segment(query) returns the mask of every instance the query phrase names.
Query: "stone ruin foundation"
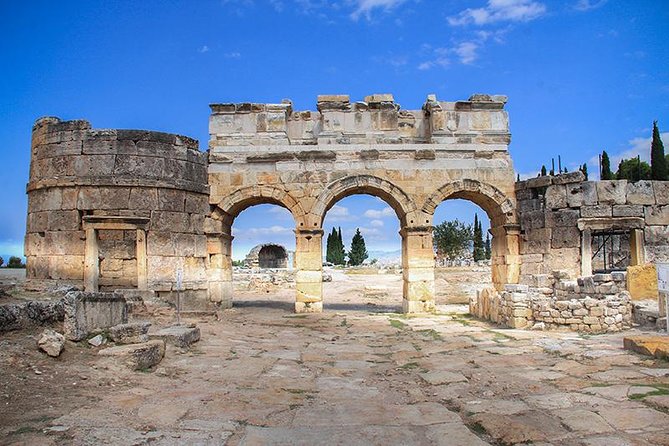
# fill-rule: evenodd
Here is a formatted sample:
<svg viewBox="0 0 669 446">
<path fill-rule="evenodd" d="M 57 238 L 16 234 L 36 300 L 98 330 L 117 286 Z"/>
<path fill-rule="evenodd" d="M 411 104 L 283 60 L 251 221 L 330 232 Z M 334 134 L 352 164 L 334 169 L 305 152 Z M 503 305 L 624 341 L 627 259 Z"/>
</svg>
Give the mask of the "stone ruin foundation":
<svg viewBox="0 0 669 446">
<path fill-rule="evenodd" d="M 581 172 L 517 181 L 508 149 L 510 134 L 504 96 L 475 94 L 465 101 L 445 102 L 430 94 L 420 110 L 403 110 L 390 94 L 376 94 L 354 102 L 346 95 L 319 95 L 315 111 L 294 111 L 292 104 L 222 103 L 211 104 L 208 151 L 201 152 L 197 141 L 181 135 L 139 130 L 94 129 L 86 120 L 62 121 L 57 118 L 39 118 L 33 127 L 25 246 L 28 286 L 37 289 L 68 285 L 90 292 L 117 291 L 126 296 L 150 296 L 174 303 L 180 271 L 182 308 L 186 311 L 211 311 L 232 306 L 232 224 L 241 210 L 265 202 L 289 209 L 295 222 L 296 249 L 293 262 L 282 256 L 278 247 L 257 246 L 257 266 L 275 268 L 294 267 L 295 311 L 320 312 L 323 306 L 322 227 L 326 212 L 342 197 L 364 193 L 381 198 L 397 213 L 402 241 L 403 312 L 432 312 L 435 307 L 435 259 L 432 237 L 433 213 L 441 201 L 458 198 L 469 200 L 480 206 L 490 218 L 492 239 L 491 284 L 470 302 L 474 315 L 513 327 L 562 326 L 584 331 L 612 331 L 630 324 L 631 302 L 640 298 L 657 298 L 657 285 L 653 288 L 654 263 L 669 261 L 669 182 L 585 181 Z"/>
</svg>

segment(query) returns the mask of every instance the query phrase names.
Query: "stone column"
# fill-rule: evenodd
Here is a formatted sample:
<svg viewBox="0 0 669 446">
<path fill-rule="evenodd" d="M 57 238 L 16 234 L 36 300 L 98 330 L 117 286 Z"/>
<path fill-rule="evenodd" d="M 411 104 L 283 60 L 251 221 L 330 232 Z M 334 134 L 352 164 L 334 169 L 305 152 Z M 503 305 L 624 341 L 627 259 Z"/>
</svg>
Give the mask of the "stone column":
<svg viewBox="0 0 669 446">
<path fill-rule="evenodd" d="M 143 291 L 148 290 L 147 258 L 147 250 L 146 233 L 144 229 L 137 229 L 136 234 L 136 250 L 137 272 L 137 278 L 138 290 Z"/>
<path fill-rule="evenodd" d="M 99 252 L 97 238 L 97 233 L 96 229 L 92 227 L 87 227 L 86 232 L 84 270 L 84 288 L 86 292 L 98 292 L 99 270 Z"/>
<path fill-rule="evenodd" d="M 642 265 L 645 263 L 644 246 L 644 233 L 643 229 L 632 229 L 630 232 L 630 243 L 631 261 L 630 263 L 632 266 L 637 265 Z"/>
<path fill-rule="evenodd" d="M 586 228 L 581 231 L 581 276 L 592 276 L 592 239 L 591 230 Z"/>
<path fill-rule="evenodd" d="M 431 226 L 423 227 L 406 227 L 401 229 L 402 243 L 403 291 L 403 313 L 420 313 L 431 312 L 435 311 L 434 290 L 434 279 L 435 257 Z"/>
<path fill-rule="evenodd" d="M 493 236 L 492 243 L 492 252 L 491 263 L 492 281 L 495 288 L 499 291 L 504 290 L 505 284 L 510 283 L 514 284 L 519 282 L 520 270 L 520 260 L 519 249 L 520 227 L 517 225 L 505 225 L 499 226 L 491 227 L 490 232 Z"/>
<path fill-rule="evenodd" d="M 209 260 L 208 277 L 209 298 L 211 302 L 219 303 L 222 308 L 231 308 L 233 295 L 232 272 L 232 243 L 233 237 L 229 233 L 209 233 L 207 239 Z"/>
<path fill-rule="evenodd" d="M 323 229 L 306 230 L 302 229 L 296 229 L 296 248 L 295 255 L 296 273 L 295 277 L 296 283 L 296 294 L 295 311 L 298 313 L 313 313 L 322 312 L 322 297 L 323 293 L 322 286 L 322 241 Z"/>
</svg>

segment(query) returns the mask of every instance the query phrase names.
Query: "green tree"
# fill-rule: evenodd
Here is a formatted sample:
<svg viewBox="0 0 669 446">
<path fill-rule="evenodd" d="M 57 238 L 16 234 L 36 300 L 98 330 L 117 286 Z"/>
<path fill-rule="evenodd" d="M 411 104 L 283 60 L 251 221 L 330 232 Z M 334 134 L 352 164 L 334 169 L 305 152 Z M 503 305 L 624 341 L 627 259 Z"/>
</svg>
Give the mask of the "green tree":
<svg viewBox="0 0 669 446">
<path fill-rule="evenodd" d="M 326 245 L 326 261 L 333 264 L 337 264 L 336 259 L 336 251 L 338 236 L 336 229 L 333 227 L 331 232 L 332 233 L 328 234 Z"/>
<path fill-rule="evenodd" d="M 651 149 L 651 178 L 654 180 L 669 180 L 669 173 L 667 165 L 667 160 L 665 157 L 664 148 L 657 125 L 657 121 L 653 121 L 653 127 Z"/>
<path fill-rule="evenodd" d="M 333 237 L 332 248 L 332 263 L 336 265 L 345 265 L 345 258 L 346 254 L 342 238 L 341 228 L 340 226 L 336 232 L 333 227 L 333 232 L 332 239 Z"/>
<path fill-rule="evenodd" d="M 603 150 L 601 158 L 601 169 L 600 180 L 613 180 L 614 178 L 613 174 L 611 170 L 609 157 L 606 151 Z"/>
<path fill-rule="evenodd" d="M 544 164 L 543 166 L 542 164 L 540 176 L 546 176 L 547 174 L 547 170 Z"/>
<path fill-rule="evenodd" d="M 631 159 L 626 159 L 621 161 L 619 165 L 618 170 L 616 173 L 616 178 L 620 180 L 625 179 L 634 182 L 641 180 L 646 180 L 651 178 L 651 167 L 647 162 L 638 160 L 640 158 L 633 158 Z"/>
<path fill-rule="evenodd" d="M 474 226 L 473 233 L 473 260 L 478 261 L 485 259 L 485 251 L 484 244 L 482 236 L 482 227 L 477 214 L 475 214 Z"/>
<path fill-rule="evenodd" d="M 488 260 L 492 259 L 491 258 L 491 245 L 490 234 L 488 233 L 486 234 L 485 247 L 485 258 Z"/>
<path fill-rule="evenodd" d="M 348 254 L 349 260 L 349 264 L 352 266 L 356 266 L 362 264 L 364 260 L 368 258 L 368 254 L 363 236 L 362 236 L 358 227 L 355 234 L 352 239 L 351 248 Z"/>
<path fill-rule="evenodd" d="M 8 261 L 7 268 L 24 268 L 25 266 L 22 261 L 21 258 L 15 256 L 11 256 Z"/>
<path fill-rule="evenodd" d="M 0 267 L 4 264 L 4 260 L 1 256 L 0 259 Z"/>
<path fill-rule="evenodd" d="M 588 174 L 587 163 L 584 163 L 580 168 L 579 166 L 579 171 L 581 171 L 584 175 L 586 182 L 588 179 Z"/>
<path fill-rule="evenodd" d="M 444 257 L 450 260 L 454 260 L 462 255 L 469 250 L 473 236 L 472 224 L 471 226 L 457 220 L 451 221 L 445 221 L 435 226 L 433 233 L 433 243 L 438 256 L 443 258 Z"/>
</svg>

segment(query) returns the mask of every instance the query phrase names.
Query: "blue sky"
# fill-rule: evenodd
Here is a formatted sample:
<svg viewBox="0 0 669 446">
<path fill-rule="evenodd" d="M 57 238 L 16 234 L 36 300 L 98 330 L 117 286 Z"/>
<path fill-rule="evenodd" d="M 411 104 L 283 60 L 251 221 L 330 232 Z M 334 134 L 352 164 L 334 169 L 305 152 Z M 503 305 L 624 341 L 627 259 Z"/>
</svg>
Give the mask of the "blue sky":
<svg viewBox="0 0 669 446">
<path fill-rule="evenodd" d="M 317 94 L 348 93 L 355 100 L 376 92 L 391 92 L 404 108 L 420 108 L 429 92 L 444 100 L 465 99 L 475 92 L 507 94 L 513 140 L 510 148 L 517 172 L 526 177 L 560 154 L 567 167 L 595 160 L 597 153 L 606 148 L 616 163 L 620 156 L 647 155 L 651 123 L 657 118 L 661 130 L 669 130 L 669 52 L 666 42 L 669 20 L 669 2 L 634 0 L 478 0 L 474 1 L 360 0 L 251 0 L 115 2 L 88 0 L 61 2 L 0 1 L 0 142 L 0 176 L 3 185 L 0 203 L 0 254 L 21 253 L 25 222 L 25 185 L 28 174 L 31 125 L 38 116 L 55 115 L 65 119 L 86 118 L 96 127 L 152 129 L 185 134 L 200 139 L 201 147 L 206 148 L 208 103 L 226 101 L 278 102 L 283 98 L 292 98 L 295 109 L 314 109 Z M 339 204 L 351 213 L 383 209 L 383 203 L 352 198 Z M 238 230 L 263 233 L 242 215 L 236 223 Z M 467 218 L 474 208 L 463 209 L 450 212 Z M 387 234 L 396 233 L 394 225 L 382 219 Z M 360 220 L 347 222 L 354 226 L 369 222 Z"/>
</svg>

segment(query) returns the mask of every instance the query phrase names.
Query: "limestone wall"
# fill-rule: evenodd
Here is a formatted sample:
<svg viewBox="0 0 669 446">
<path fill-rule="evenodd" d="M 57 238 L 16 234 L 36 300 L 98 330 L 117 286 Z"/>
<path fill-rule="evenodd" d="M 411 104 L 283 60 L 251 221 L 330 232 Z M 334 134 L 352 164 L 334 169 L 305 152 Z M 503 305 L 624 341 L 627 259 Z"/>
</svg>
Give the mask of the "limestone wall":
<svg viewBox="0 0 669 446">
<path fill-rule="evenodd" d="M 147 289 L 168 293 L 174 289 L 176 267 L 184 267 L 184 287 L 196 294 L 206 294 L 206 280 L 207 242 L 203 227 L 205 218 L 209 212 L 206 164 L 206 154 L 199 151 L 197 140 L 173 134 L 136 130 L 93 129 L 87 121 L 62 121 L 57 118 L 41 118 L 33 126 L 30 178 L 28 185 L 28 216 L 25 249 L 27 260 L 27 278 L 35 287 L 63 283 L 83 286 L 86 268 L 96 268 L 93 264 L 85 265 L 87 247 L 88 228 L 95 228 L 99 276 L 98 286 L 107 289 L 137 287 L 144 273 Z"/>
<path fill-rule="evenodd" d="M 626 231 L 634 236 L 630 242 L 632 246 L 633 264 L 669 262 L 669 181 L 641 181 L 632 183 L 625 180 L 609 181 L 585 181 L 582 173 L 577 172 L 554 176 L 545 176 L 515 183 L 519 222 L 521 226 L 521 283 L 534 285 L 534 274 L 550 274 L 556 270 L 568 271 L 572 277 L 591 274 L 592 268 L 588 258 L 581 256 L 581 248 L 589 244 L 590 232 L 603 229 L 616 229 Z"/>
</svg>

